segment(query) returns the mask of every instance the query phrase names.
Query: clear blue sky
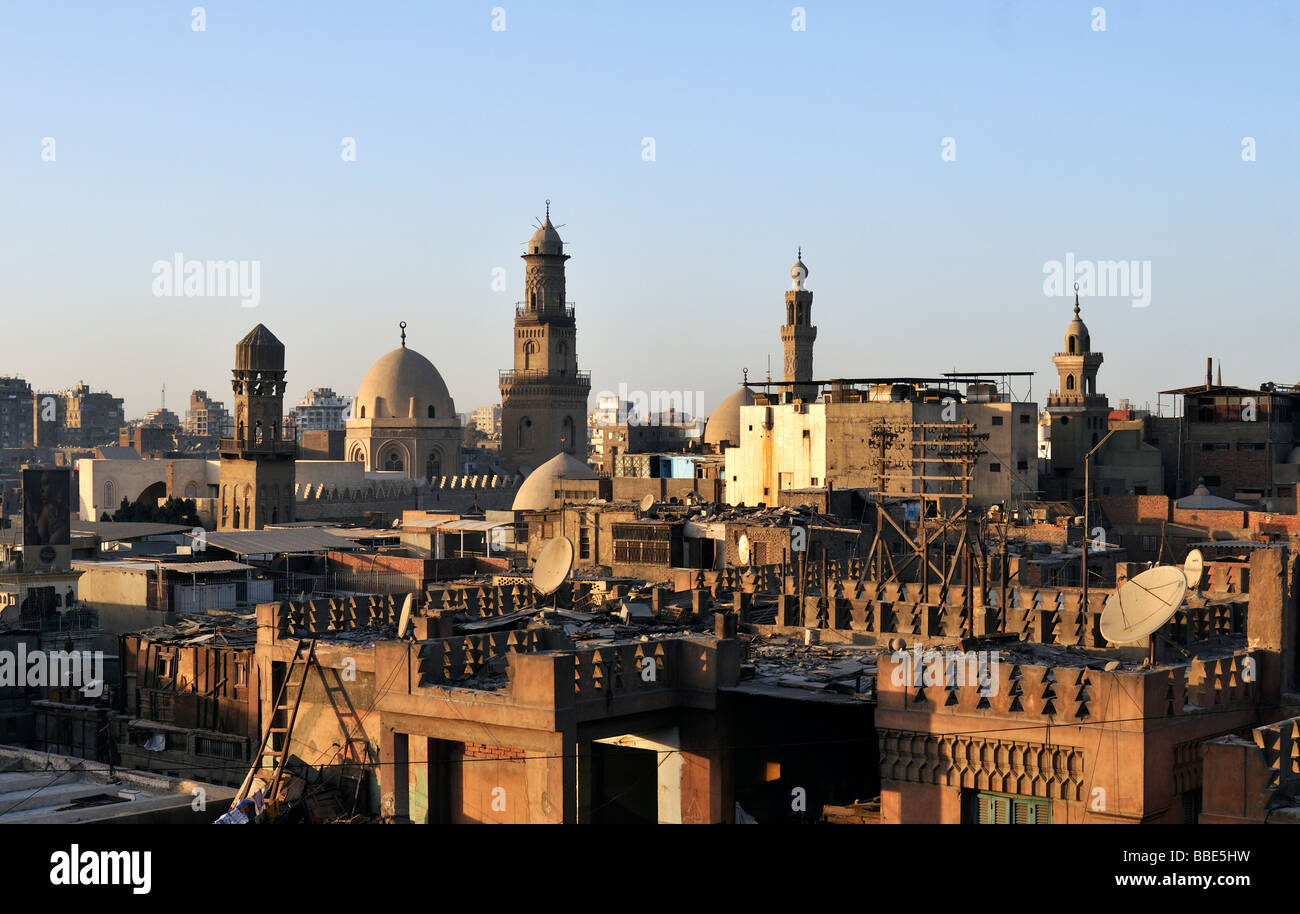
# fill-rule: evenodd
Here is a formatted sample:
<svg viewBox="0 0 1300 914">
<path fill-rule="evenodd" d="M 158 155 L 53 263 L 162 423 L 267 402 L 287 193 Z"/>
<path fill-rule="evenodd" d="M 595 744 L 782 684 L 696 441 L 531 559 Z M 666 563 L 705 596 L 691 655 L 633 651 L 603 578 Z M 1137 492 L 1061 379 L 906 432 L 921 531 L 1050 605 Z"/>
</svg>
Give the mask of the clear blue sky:
<svg viewBox="0 0 1300 914">
<path fill-rule="evenodd" d="M 0 374 L 20 373 L 41 389 L 86 382 L 126 397 L 128 417 L 156 406 L 163 382 L 173 409 L 197 386 L 229 401 L 233 343 L 260 320 L 287 344 L 290 398 L 318 385 L 353 394 L 370 362 L 398 344 L 397 321 L 407 320 L 410 344 L 437 364 L 462 412 L 496 400 L 496 370 L 510 367 L 512 304 L 522 296 L 522 245 L 548 197 L 570 252 L 568 293 L 579 309 L 578 359 L 597 389 L 702 390 L 709 409 L 734 388 L 743 370 L 781 372 L 779 326 L 796 245 L 803 245 L 815 302 L 817 376 L 928 374 L 945 370 L 1033 370 L 1035 400 L 1056 386 L 1051 362 L 1071 313 L 1068 300 L 1043 295 L 1044 262 L 1065 257 L 1151 261 L 1151 306 L 1106 297 L 1084 301 L 1084 316 L 1105 359 L 1099 390 L 1143 404 L 1160 389 L 1197 382 L 1208 354 L 1222 359 L 1226 382 L 1300 381 L 1296 355 L 1299 3 L 1105 3 L 1106 31 L 1093 31 L 1092 2 L 806 3 L 806 31 L 791 30 L 793 2 L 615 3 L 503 0 L 468 3 L 206 2 L 206 31 L 191 30 L 191 3 L 8 2 L 0 7 Z M 179 252 L 196 259 L 261 261 L 261 306 L 247 310 L 231 299 L 154 298 L 151 264 Z M 340 160 L 342 138 L 356 138 L 357 162 Z M 1257 162 L 1242 162 L 1242 137 L 1256 138 Z M 507 291 L 491 290 L 492 268 L 507 269 Z M 956 139 L 956 162 L 941 160 L 942 138 Z M 42 138 L 55 138 L 56 161 L 41 161 Z M 506 8 L 506 31 L 491 30 L 495 5 Z M 642 137 L 654 137 L 656 161 L 642 161 Z"/>
</svg>

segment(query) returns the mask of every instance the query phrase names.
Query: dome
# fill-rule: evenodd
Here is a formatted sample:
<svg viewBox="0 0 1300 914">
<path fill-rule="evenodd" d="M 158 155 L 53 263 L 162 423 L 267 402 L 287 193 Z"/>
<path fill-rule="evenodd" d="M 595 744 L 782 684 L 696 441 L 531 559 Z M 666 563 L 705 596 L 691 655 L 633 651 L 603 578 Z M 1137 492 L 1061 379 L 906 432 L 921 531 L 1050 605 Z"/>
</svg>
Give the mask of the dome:
<svg viewBox="0 0 1300 914">
<path fill-rule="evenodd" d="M 536 230 L 529 240 L 526 254 L 542 254 L 559 255 L 563 253 L 563 243 L 557 231 L 549 220 L 549 207 L 548 213 L 541 227 Z"/>
<path fill-rule="evenodd" d="M 264 324 L 259 323 L 244 337 L 236 345 L 236 370 L 269 371 L 284 371 L 285 347 Z"/>
<path fill-rule="evenodd" d="M 554 505 L 555 482 L 562 479 L 596 479 L 597 475 L 588 465 L 565 453 L 560 453 L 544 463 L 527 476 L 517 493 L 512 506 L 513 511 L 528 511 L 547 510 Z"/>
<path fill-rule="evenodd" d="M 801 259 L 801 249 L 800 249 L 795 263 L 791 268 L 790 273 L 792 280 L 792 289 L 797 290 L 803 290 L 805 282 L 809 274 L 808 269 Z"/>
<path fill-rule="evenodd" d="M 709 417 L 705 427 L 704 442 L 719 448 L 723 442 L 730 442 L 733 446 L 740 443 L 740 410 L 742 406 L 754 405 L 755 399 L 751 391 L 746 387 L 742 387 L 722 401 Z"/>
<path fill-rule="evenodd" d="M 353 417 L 357 419 L 387 419 L 398 418 L 451 420 L 455 418 L 455 407 L 446 385 L 437 369 L 427 358 L 403 345 L 377 360 L 364 377 L 353 406 Z"/>
</svg>

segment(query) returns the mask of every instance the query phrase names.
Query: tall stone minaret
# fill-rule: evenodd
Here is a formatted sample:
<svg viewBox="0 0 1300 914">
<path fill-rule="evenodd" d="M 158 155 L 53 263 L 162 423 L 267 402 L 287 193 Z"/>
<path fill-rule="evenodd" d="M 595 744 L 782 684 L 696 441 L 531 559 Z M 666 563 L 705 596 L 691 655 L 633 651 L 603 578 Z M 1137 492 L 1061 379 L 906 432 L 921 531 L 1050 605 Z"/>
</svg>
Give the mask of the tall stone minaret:
<svg viewBox="0 0 1300 914">
<path fill-rule="evenodd" d="M 219 530 L 261 529 L 267 524 L 292 522 L 294 518 L 296 435 L 284 422 L 283 401 L 285 386 L 285 347 L 264 325 L 259 324 L 237 344 L 232 386 L 235 397 L 233 424 L 220 439 L 220 503 Z"/>
<path fill-rule="evenodd" d="M 785 295 L 786 311 L 786 321 L 780 331 L 784 349 L 784 373 L 788 388 L 788 395 L 793 399 L 813 400 L 817 394 L 817 386 L 806 383 L 813 380 L 813 347 L 817 334 L 817 328 L 811 324 L 811 312 L 813 293 L 804 287 L 809 271 L 801 260 L 801 247 L 798 252 L 798 259 L 791 269 L 792 287 Z"/>
<path fill-rule="evenodd" d="M 549 199 L 545 220 L 528 241 L 525 255 L 525 300 L 517 304 L 514 325 L 514 370 L 501 372 L 502 422 L 501 462 L 506 471 L 529 471 L 562 452 L 585 462 L 587 455 L 587 402 L 590 386 L 589 373 L 578 371 L 576 355 L 576 323 L 573 306 L 565 301 L 565 263 L 570 256 L 563 253 L 563 242 L 549 218 Z"/>
</svg>

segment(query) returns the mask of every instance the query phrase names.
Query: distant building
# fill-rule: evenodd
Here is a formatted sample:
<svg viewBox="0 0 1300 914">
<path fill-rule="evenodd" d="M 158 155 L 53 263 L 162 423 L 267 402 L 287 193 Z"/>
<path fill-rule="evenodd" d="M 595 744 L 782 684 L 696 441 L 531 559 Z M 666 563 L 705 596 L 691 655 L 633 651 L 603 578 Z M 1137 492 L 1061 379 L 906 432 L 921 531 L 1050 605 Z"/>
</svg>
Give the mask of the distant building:
<svg viewBox="0 0 1300 914">
<path fill-rule="evenodd" d="M 164 407 L 160 407 L 145 413 L 140 423 L 141 426 L 165 429 L 171 431 L 181 428 L 181 420 L 174 412 Z"/>
<path fill-rule="evenodd" d="M 222 402 L 210 398 L 206 390 L 192 390 L 190 397 L 190 406 L 182 423 L 182 431 L 187 435 L 197 437 L 219 437 L 222 429 L 229 422 L 229 414 Z"/>
<path fill-rule="evenodd" d="M 352 399 L 337 394 L 330 388 L 317 388 L 309 391 L 299 402 L 291 414 L 295 418 L 300 444 L 304 431 L 327 431 L 344 430 L 350 413 Z"/>
<path fill-rule="evenodd" d="M 499 404 L 478 408 L 472 415 L 472 425 L 481 433 L 490 437 L 498 437 L 501 432 L 501 408 Z"/>
<path fill-rule="evenodd" d="M 32 407 L 33 393 L 30 384 L 21 378 L 4 377 L 0 379 L 0 448 L 27 447 L 32 446 Z"/>
<path fill-rule="evenodd" d="M 93 391 L 83 383 L 70 390 L 59 392 L 42 392 L 33 396 L 32 407 L 33 445 L 44 447 L 66 446 L 91 448 L 117 442 L 120 428 L 125 425 L 123 399 L 102 391 Z"/>
</svg>

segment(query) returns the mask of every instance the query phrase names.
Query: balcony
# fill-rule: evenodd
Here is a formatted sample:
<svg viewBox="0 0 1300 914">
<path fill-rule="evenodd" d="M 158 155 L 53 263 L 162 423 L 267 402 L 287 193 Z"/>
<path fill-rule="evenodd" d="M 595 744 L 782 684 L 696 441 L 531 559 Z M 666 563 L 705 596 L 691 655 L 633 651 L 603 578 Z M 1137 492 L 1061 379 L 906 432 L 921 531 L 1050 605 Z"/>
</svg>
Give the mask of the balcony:
<svg viewBox="0 0 1300 914">
<path fill-rule="evenodd" d="M 556 319 L 562 316 L 560 310 L 555 308 L 545 308 L 541 310 L 530 310 L 526 302 L 516 302 L 516 318 L 531 317 L 539 320 L 546 318 Z M 575 316 L 575 310 L 574 303 L 570 302 L 564 304 L 562 317 L 568 320 L 573 320 Z"/>
<path fill-rule="evenodd" d="M 281 455 L 294 456 L 297 450 L 297 431 L 295 422 L 290 418 L 285 418 L 277 425 L 266 428 L 256 424 L 250 428 L 241 424 L 237 427 L 232 421 L 223 424 L 219 441 L 219 450 L 224 453 L 242 452 L 252 454 Z"/>
<path fill-rule="evenodd" d="M 551 372 L 540 370 L 501 370 L 499 374 L 499 386 L 503 387 L 512 386 L 517 383 L 570 383 L 575 379 L 589 387 L 591 375 L 590 371 L 579 371 L 573 374 L 562 372 Z"/>
</svg>

